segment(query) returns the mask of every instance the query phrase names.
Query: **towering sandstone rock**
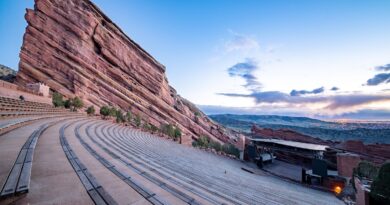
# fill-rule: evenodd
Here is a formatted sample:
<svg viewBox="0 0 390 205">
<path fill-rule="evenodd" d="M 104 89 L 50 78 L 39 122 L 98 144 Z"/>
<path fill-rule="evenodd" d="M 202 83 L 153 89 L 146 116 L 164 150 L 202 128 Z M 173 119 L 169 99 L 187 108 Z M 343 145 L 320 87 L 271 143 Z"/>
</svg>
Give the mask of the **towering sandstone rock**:
<svg viewBox="0 0 390 205">
<path fill-rule="evenodd" d="M 130 110 L 134 113 L 140 115 L 142 119 L 158 126 L 162 123 L 170 123 L 175 124 L 183 130 L 184 137 L 183 141 L 187 143 L 200 135 L 204 134 L 224 142 L 230 139 L 223 128 L 211 121 L 191 103 L 178 95 L 173 87 L 169 86 L 165 73 L 165 67 L 158 62 L 149 54 L 133 41 L 89 0 L 35 0 L 34 10 L 28 9 L 25 17 L 28 23 L 20 55 L 19 71 L 17 75 L 16 83 L 23 86 L 27 83 L 42 82 L 48 85 L 54 90 L 68 97 L 79 96 L 89 105 L 101 106 L 108 105 L 119 107 L 125 111 Z"/>
</svg>

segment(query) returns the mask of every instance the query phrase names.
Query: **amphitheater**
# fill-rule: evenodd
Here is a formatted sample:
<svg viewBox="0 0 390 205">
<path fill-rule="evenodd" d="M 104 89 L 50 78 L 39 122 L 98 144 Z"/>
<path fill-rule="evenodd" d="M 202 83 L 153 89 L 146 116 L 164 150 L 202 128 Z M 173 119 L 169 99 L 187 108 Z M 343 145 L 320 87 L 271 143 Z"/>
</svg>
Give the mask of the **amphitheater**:
<svg viewBox="0 0 390 205">
<path fill-rule="evenodd" d="M 239 161 L 190 147 L 132 128 L 80 114 L 68 112 L 62 109 L 53 108 L 48 104 L 28 102 L 0 97 L 2 117 L 0 121 L 0 164 L 1 204 L 317 204 L 342 204 L 333 194 L 311 189 L 267 175 L 253 174 L 240 169 L 246 165 Z"/>
</svg>

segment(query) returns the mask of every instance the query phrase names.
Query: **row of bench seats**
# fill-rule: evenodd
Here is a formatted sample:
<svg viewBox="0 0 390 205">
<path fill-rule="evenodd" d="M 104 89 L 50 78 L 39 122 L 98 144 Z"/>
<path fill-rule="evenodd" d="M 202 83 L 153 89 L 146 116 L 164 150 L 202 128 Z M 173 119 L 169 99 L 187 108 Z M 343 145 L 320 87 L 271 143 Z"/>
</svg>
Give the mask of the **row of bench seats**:
<svg viewBox="0 0 390 205">
<path fill-rule="evenodd" d="M 86 167 L 78 158 L 70 146 L 65 136 L 64 130 L 71 124 L 66 124 L 68 125 L 63 125 L 60 129 L 60 142 L 64 152 L 67 158 L 87 191 L 89 195 L 95 204 L 104 205 L 106 204 L 111 205 L 116 205 L 117 203 L 106 191 L 99 183 L 94 176 L 90 173 Z"/>
<path fill-rule="evenodd" d="M 21 100 L 4 97 L 0 97 L 0 117 L 22 116 L 33 115 L 44 115 L 59 114 L 64 114 L 69 113 L 69 111 L 63 108 L 56 108 L 49 104 Z"/>
<path fill-rule="evenodd" d="M 81 124 L 76 127 L 75 132 L 76 137 L 77 137 L 80 142 L 89 153 L 98 160 L 101 164 L 118 177 L 142 196 L 148 201 L 152 204 L 157 205 L 159 205 L 168 204 L 165 202 L 158 196 L 150 190 L 145 187 L 140 183 L 131 177 L 127 174 L 121 171 L 112 164 L 106 159 L 104 158 L 99 154 L 90 146 L 83 140 L 79 132 L 79 130 L 82 125 Z M 115 159 L 121 160 L 119 156 L 111 152 L 109 154 Z M 91 130 L 87 129 L 87 135 L 90 135 L 89 131 Z M 90 126 L 89 124 L 88 129 Z"/>
<path fill-rule="evenodd" d="M 159 187 L 165 190 L 184 202 L 188 204 L 194 204 L 192 205 L 200 204 L 194 198 L 188 195 L 182 191 L 177 189 L 171 185 L 167 184 L 160 179 L 148 173 L 141 169 L 140 169 L 131 162 L 130 162 L 126 159 L 121 157 L 105 147 L 94 138 L 94 136 L 99 138 L 102 139 L 102 134 L 104 135 L 104 133 L 99 134 L 101 133 L 96 132 L 95 128 L 93 133 L 92 133 L 91 125 L 87 126 L 86 131 L 88 138 L 107 153 L 115 159 L 116 159 L 123 164 L 123 165 L 128 167 L 136 173 L 140 175 L 140 176 L 153 183 Z M 172 177 L 167 176 L 163 176 L 159 175 L 163 178 L 169 181 L 182 187 L 191 192 L 195 193 L 196 191 L 182 184 L 177 183 L 177 181 L 174 181 Z M 120 153 L 124 156 L 127 153 Z M 157 170 L 149 170 L 152 171 L 152 172 Z"/>
<path fill-rule="evenodd" d="M 3 198 L 28 192 L 30 184 L 30 180 L 34 151 L 39 137 L 45 129 L 46 129 L 51 125 L 47 124 L 41 126 L 31 134 L 25 143 L 20 151 L 16 160 L 1 190 L 0 194 L 0 198 Z"/>
<path fill-rule="evenodd" d="M 208 192 L 233 204 L 240 203 L 244 203 L 248 204 L 255 203 L 285 203 L 286 197 L 282 193 L 273 191 L 277 186 L 269 184 L 269 182 L 263 182 L 261 186 L 253 184 L 254 181 L 250 183 L 252 185 L 243 188 L 241 180 L 232 180 L 231 176 L 227 179 L 222 172 L 226 169 L 229 174 L 236 173 L 229 164 L 234 162 L 230 160 L 224 160 L 203 155 L 203 153 L 190 153 L 192 152 L 182 153 L 186 148 L 174 144 L 168 141 L 162 140 L 146 133 L 123 127 L 110 125 L 100 128 L 99 132 L 106 133 L 105 140 L 107 149 L 120 150 L 128 155 L 132 155 L 134 160 L 138 160 L 145 165 L 154 165 L 155 169 L 163 172 L 175 174 L 173 176 L 182 179 L 187 179 L 189 183 Z M 219 164 L 222 166 L 208 166 L 211 164 Z M 257 194 L 259 191 L 267 193 L 268 194 Z M 220 163 L 224 161 L 229 163 Z M 289 197 L 292 199 L 295 197 Z"/>
</svg>

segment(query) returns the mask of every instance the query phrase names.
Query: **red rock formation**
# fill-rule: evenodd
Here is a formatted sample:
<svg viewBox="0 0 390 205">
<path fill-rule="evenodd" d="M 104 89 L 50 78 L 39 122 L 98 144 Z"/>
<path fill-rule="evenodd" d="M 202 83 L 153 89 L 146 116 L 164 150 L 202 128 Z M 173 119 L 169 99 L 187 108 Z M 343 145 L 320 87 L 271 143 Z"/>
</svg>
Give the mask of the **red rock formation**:
<svg viewBox="0 0 390 205">
<path fill-rule="evenodd" d="M 211 121 L 190 102 L 177 95 L 175 90 L 169 86 L 165 73 L 165 67 L 158 62 L 149 54 L 133 41 L 91 2 L 87 0 L 35 0 L 35 10 L 28 9 L 25 17 L 28 22 L 20 55 L 19 71 L 17 75 L 16 83 L 22 85 L 33 82 L 43 82 L 49 86 L 55 91 L 59 92 L 67 97 L 79 96 L 89 105 L 101 106 L 106 105 L 117 106 L 126 111 L 130 109 L 134 113 L 140 115 L 144 120 L 158 126 L 162 123 L 173 123 L 183 130 L 184 136 L 183 142 L 190 143 L 192 139 L 202 134 L 208 135 L 215 140 L 226 142 L 229 138 L 224 129 Z M 200 113 L 200 116 L 195 116 L 195 113 Z"/>
</svg>

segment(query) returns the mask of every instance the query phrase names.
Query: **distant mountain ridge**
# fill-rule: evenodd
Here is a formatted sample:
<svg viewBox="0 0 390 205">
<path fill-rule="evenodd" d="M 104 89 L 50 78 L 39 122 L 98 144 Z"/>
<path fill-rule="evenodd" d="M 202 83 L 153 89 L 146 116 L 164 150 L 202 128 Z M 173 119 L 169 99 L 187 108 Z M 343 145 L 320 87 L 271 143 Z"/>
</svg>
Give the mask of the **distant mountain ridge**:
<svg viewBox="0 0 390 205">
<path fill-rule="evenodd" d="M 219 115 L 210 115 L 209 117 L 215 121 L 227 127 L 240 131 L 250 133 L 253 125 L 263 128 L 278 129 L 287 129 L 307 135 L 325 140 L 339 141 L 354 140 L 360 140 L 366 143 L 383 143 L 390 144 L 390 123 L 347 123 L 331 122 L 305 117 L 295 117 L 271 115 L 244 115 L 223 114 Z"/>
<path fill-rule="evenodd" d="M 9 82 L 13 82 L 15 80 L 16 74 L 17 72 L 14 70 L 6 66 L 0 64 L 0 80 L 3 80 Z"/>
</svg>

